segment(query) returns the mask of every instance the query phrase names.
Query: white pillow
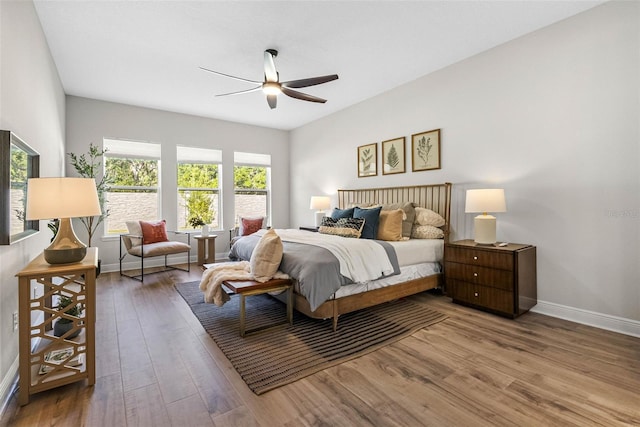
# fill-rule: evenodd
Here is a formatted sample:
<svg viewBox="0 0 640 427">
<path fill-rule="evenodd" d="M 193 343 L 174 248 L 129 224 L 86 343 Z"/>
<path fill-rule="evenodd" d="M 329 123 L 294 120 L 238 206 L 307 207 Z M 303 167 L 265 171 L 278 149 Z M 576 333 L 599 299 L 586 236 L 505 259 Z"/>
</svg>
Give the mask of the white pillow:
<svg viewBox="0 0 640 427">
<path fill-rule="evenodd" d="M 446 222 L 442 216 L 435 212 L 429 209 L 420 207 L 415 207 L 416 215 L 414 223 L 422 226 L 429 225 L 435 227 L 439 227 L 444 226 Z"/>
<path fill-rule="evenodd" d="M 273 278 L 279 267 L 283 253 L 283 245 L 281 239 L 272 228 L 262 236 L 254 249 L 250 259 L 250 270 L 256 281 L 261 282 L 265 282 Z"/>
<path fill-rule="evenodd" d="M 416 239 L 440 239 L 444 238 L 444 233 L 442 229 L 429 225 L 415 225 L 412 230 L 411 238 Z"/>
<path fill-rule="evenodd" d="M 139 221 L 126 221 L 126 225 L 128 230 L 128 234 L 132 234 L 134 235 L 141 236 L 143 235 L 141 226 Z M 133 247 L 138 246 L 142 244 L 142 238 L 130 238 L 132 246 Z"/>
</svg>

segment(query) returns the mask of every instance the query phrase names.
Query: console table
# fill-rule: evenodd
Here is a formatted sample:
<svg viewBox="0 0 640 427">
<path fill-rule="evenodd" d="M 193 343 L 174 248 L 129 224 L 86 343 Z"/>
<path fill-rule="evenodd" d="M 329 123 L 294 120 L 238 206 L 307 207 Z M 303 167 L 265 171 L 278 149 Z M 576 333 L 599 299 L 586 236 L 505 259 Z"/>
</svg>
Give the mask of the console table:
<svg viewBox="0 0 640 427">
<path fill-rule="evenodd" d="M 28 403 L 31 394 L 86 379 L 89 385 L 95 385 L 95 369 L 96 269 L 98 261 L 98 248 L 88 248 L 85 258 L 77 263 L 53 265 L 47 263 L 42 253 L 16 275 L 19 279 L 19 385 L 18 402 L 21 406 Z M 72 329 L 57 338 L 53 333 L 54 322 L 62 318 L 71 320 L 73 324 Z M 57 309 L 58 299 L 62 295 L 71 298 L 72 302 L 64 312 Z M 67 313 L 72 307 L 78 305 L 82 308 L 81 313 L 76 316 Z M 35 291 L 32 295 L 32 280 L 36 285 Z M 70 338 L 78 332 L 78 336 Z"/>
</svg>

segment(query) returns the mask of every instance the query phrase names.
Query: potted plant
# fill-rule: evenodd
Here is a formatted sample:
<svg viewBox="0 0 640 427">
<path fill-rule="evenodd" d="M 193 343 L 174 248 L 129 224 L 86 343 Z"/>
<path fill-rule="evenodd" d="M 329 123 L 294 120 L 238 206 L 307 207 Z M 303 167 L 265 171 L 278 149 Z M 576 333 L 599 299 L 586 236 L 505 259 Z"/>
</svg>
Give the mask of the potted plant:
<svg viewBox="0 0 640 427">
<path fill-rule="evenodd" d="M 208 235 L 208 228 L 207 226 L 201 217 L 197 216 L 193 216 L 188 219 L 189 224 L 192 228 L 196 229 L 194 228 L 202 227 L 202 235 L 204 236 Z"/>
<path fill-rule="evenodd" d="M 102 159 L 107 150 L 102 149 L 90 142 L 89 153 L 78 155 L 74 153 L 67 153 L 71 160 L 71 164 L 79 175 L 84 178 L 91 178 L 95 180 L 97 193 L 102 214 L 98 216 L 83 217 L 79 218 L 87 233 L 88 237 L 87 246 L 91 246 L 93 237 L 98 227 L 109 215 L 109 210 L 104 209 L 106 193 L 111 180 L 107 172 L 102 170 Z M 98 267 L 96 273 L 96 277 L 100 272 L 100 266 L 101 260 L 98 260 Z M 100 179 L 97 178 L 101 175 Z"/>
<path fill-rule="evenodd" d="M 91 178 L 95 180 L 99 202 L 102 209 L 102 214 L 98 216 L 84 217 L 80 219 L 88 234 L 88 246 L 91 246 L 92 238 L 98 227 L 109 215 L 109 211 L 104 209 L 105 194 L 111 181 L 107 173 L 103 173 L 99 180 L 98 177 L 102 171 L 102 158 L 107 150 L 102 150 L 97 146 L 91 143 L 87 154 L 76 155 L 75 153 L 68 153 L 71 159 L 71 164 L 79 175 L 84 178 Z"/>
<path fill-rule="evenodd" d="M 81 305 L 77 304 L 70 308 L 66 308 L 73 303 L 73 299 L 60 293 L 58 301 L 57 310 L 63 312 L 68 315 L 79 317 L 82 313 L 83 310 Z M 56 337 L 59 337 L 63 335 L 68 331 L 73 328 L 74 321 L 60 316 L 55 323 L 53 332 Z M 80 329 L 78 329 L 66 338 L 74 338 L 80 333 Z"/>
</svg>

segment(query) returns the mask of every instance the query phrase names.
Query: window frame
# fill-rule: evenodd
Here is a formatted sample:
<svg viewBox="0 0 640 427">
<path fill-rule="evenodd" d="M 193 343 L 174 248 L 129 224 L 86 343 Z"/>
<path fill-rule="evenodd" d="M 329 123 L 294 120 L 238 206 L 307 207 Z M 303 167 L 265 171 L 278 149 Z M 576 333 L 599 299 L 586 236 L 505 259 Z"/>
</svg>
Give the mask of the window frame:
<svg viewBox="0 0 640 427">
<path fill-rule="evenodd" d="M 265 226 L 272 226 L 272 213 L 271 190 L 271 154 L 234 152 L 233 188 L 234 194 L 234 214 L 236 225 L 237 225 L 239 215 L 236 211 L 236 195 L 244 193 L 265 193 Z M 241 189 L 236 187 L 236 167 L 241 167 L 266 168 L 266 181 L 265 183 L 266 189 L 255 189 L 257 188 L 247 189 L 243 188 Z M 268 164 L 264 163 L 245 161 L 238 161 L 237 158 L 245 156 L 256 156 L 264 159 L 268 158 Z"/>
<path fill-rule="evenodd" d="M 222 179 L 223 173 L 222 154 L 222 150 L 218 149 L 196 147 L 192 147 L 181 145 L 176 145 L 176 196 L 178 201 L 176 211 L 177 218 L 180 218 L 180 191 L 211 191 L 218 196 L 216 209 L 216 214 L 217 226 L 213 229 L 218 231 L 223 229 L 223 192 Z M 178 182 L 179 176 L 179 168 L 181 164 L 196 165 L 217 165 L 218 187 L 180 187 Z M 212 160 L 207 161 L 197 160 L 181 160 L 180 149 L 186 150 L 184 155 L 188 157 L 188 150 L 194 150 L 204 152 L 208 151 Z M 189 231 L 198 230 L 195 228 L 191 228 L 188 223 L 184 229 L 178 223 L 177 229 L 183 231 Z"/>
<path fill-rule="evenodd" d="M 141 186 L 124 186 L 111 183 L 106 191 L 107 195 L 114 190 L 134 191 L 143 190 L 155 190 L 155 194 L 157 195 L 156 218 L 162 218 L 162 179 L 161 144 L 156 142 L 135 140 L 123 138 L 109 138 L 105 137 L 103 140 L 103 149 L 105 149 L 103 166 L 103 173 L 106 173 L 108 159 L 141 160 L 156 162 L 156 168 L 157 182 L 155 187 Z M 136 153 L 123 153 L 122 151 L 114 150 L 110 147 L 108 141 L 113 141 L 116 147 L 118 143 L 123 143 L 137 144 L 141 147 L 151 147 L 158 152 L 158 155 L 149 155 L 142 152 Z M 117 237 L 122 233 L 118 232 L 109 232 L 108 222 L 111 214 L 105 218 L 104 223 L 102 237 L 106 239 Z M 108 197 L 105 197 L 105 210 L 109 210 L 109 202 Z"/>
</svg>

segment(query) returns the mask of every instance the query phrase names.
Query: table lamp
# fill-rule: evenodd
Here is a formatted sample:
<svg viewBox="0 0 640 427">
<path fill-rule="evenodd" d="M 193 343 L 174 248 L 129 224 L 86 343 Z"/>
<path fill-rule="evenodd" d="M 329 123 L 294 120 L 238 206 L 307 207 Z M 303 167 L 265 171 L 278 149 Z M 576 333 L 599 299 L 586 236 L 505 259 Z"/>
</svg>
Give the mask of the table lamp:
<svg viewBox="0 0 640 427">
<path fill-rule="evenodd" d="M 474 217 L 474 240 L 477 244 L 488 245 L 492 245 L 496 243 L 496 217 L 486 214 L 489 212 L 506 212 L 506 203 L 503 189 L 476 189 L 472 190 L 467 190 L 466 194 L 465 213 L 474 213 L 481 212 L 482 214 Z"/>
<path fill-rule="evenodd" d="M 330 197 L 326 196 L 312 196 L 310 203 L 310 209 L 316 210 L 315 217 L 315 226 L 318 227 L 321 225 L 322 219 L 325 215 L 324 211 L 330 208 L 331 204 Z"/>
<path fill-rule="evenodd" d="M 96 188 L 95 180 L 91 178 L 77 178 L 57 177 L 55 178 L 33 178 L 28 180 L 27 187 L 27 199 L 26 216 L 27 220 L 60 219 L 59 227 L 54 239 L 50 246 L 44 250 L 44 258 L 50 264 L 62 264 L 79 262 L 86 256 L 86 245 L 79 240 L 72 227 L 71 218 L 101 215 L 101 210 Z"/>
</svg>

